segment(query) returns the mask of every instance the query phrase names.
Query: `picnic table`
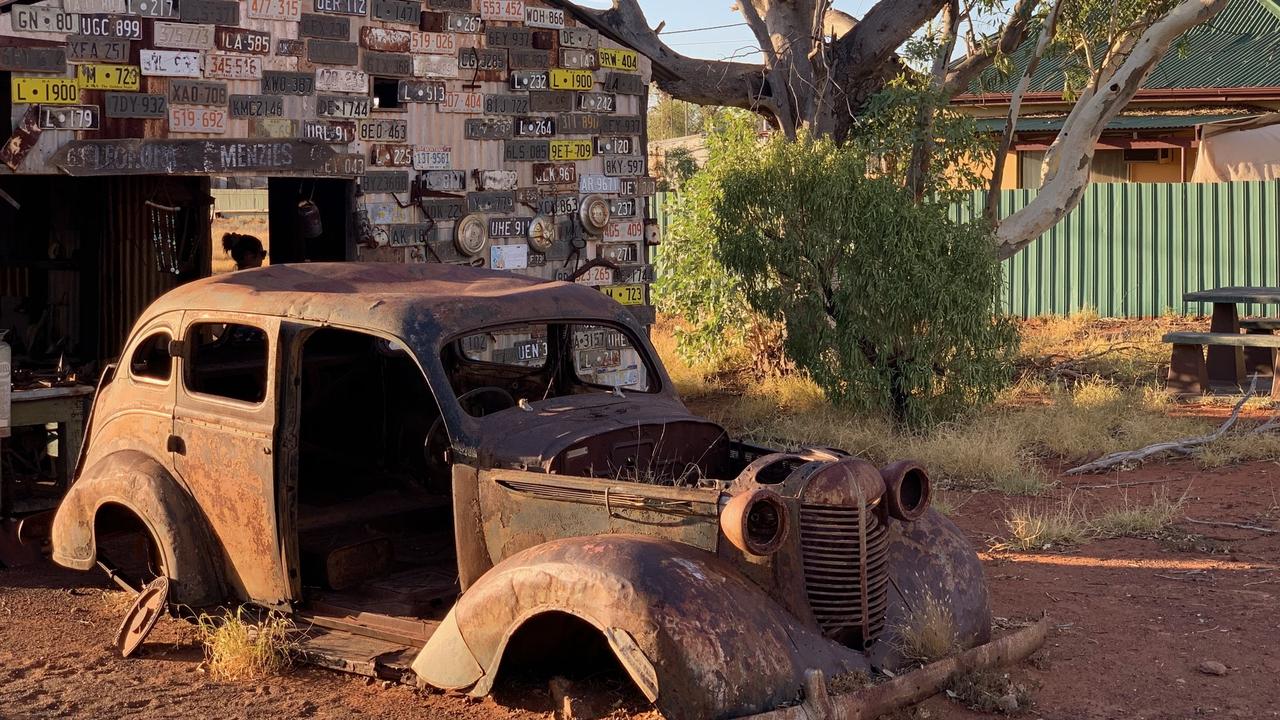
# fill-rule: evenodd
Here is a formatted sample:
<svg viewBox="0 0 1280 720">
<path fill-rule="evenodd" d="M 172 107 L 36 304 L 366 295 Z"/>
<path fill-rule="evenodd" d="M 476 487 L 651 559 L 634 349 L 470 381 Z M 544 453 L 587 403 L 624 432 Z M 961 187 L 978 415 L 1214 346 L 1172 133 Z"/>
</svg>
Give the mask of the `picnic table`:
<svg viewBox="0 0 1280 720">
<path fill-rule="evenodd" d="M 1280 328 L 1280 318 L 1259 318 L 1240 320 L 1238 304 L 1280 305 L 1280 287 L 1256 287 L 1234 286 L 1185 293 L 1184 301 L 1212 303 L 1209 333 L 1175 332 L 1166 334 L 1163 339 L 1173 345 L 1168 382 L 1169 391 L 1191 395 L 1213 389 L 1238 392 L 1248 385 L 1244 382 L 1251 375 L 1272 376 L 1276 363 L 1276 354 L 1280 347 L 1280 338 L 1273 331 Z M 1272 381 L 1272 396 L 1280 399 L 1280 383 Z"/>
</svg>

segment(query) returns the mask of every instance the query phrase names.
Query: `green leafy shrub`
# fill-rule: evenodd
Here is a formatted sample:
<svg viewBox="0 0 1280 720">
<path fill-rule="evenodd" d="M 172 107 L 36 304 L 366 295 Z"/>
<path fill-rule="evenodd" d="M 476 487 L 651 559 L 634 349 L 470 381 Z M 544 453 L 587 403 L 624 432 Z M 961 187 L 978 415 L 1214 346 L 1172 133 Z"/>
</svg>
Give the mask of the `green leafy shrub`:
<svg viewBox="0 0 1280 720">
<path fill-rule="evenodd" d="M 917 205 L 894 178 L 874 176 L 876 165 L 854 146 L 837 147 L 831 140 L 802 137 L 792 143 L 780 137 L 752 146 L 749 152 L 725 152 L 692 180 L 680 203 L 689 203 L 678 226 L 682 238 L 702 237 L 672 259 L 679 284 L 702 283 L 697 291 L 710 298 L 714 325 L 730 333 L 740 326 L 747 309 L 785 325 L 785 354 L 811 376 L 833 402 L 856 410 L 889 413 L 906 424 L 919 425 L 947 418 L 989 401 L 1008 381 L 1017 344 L 1016 326 L 997 312 L 1002 270 L 993 255 L 990 230 L 979 224 L 956 224 L 948 219 L 946 205 L 927 199 Z M 718 262 L 728 273 L 708 272 Z"/>
</svg>

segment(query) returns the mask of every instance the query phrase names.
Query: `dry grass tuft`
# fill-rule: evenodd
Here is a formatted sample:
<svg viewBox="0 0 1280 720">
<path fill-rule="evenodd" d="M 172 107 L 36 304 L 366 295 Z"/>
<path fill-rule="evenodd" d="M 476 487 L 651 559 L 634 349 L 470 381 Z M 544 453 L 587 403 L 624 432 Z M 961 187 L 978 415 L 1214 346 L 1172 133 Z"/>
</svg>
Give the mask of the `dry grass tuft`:
<svg viewBox="0 0 1280 720">
<path fill-rule="evenodd" d="M 927 591 L 919 601 L 912 604 L 901 626 L 895 628 L 895 646 L 907 660 L 924 664 L 938 660 L 955 652 L 959 646 L 954 617 L 948 603 Z"/>
<path fill-rule="evenodd" d="M 867 673 L 860 670 L 854 670 L 834 675 L 827 683 L 828 692 L 833 695 L 852 693 L 870 686 L 872 682 L 870 677 Z"/>
<path fill-rule="evenodd" d="M 947 693 L 948 697 L 978 712 L 1012 715 L 1021 713 L 1030 708 L 1033 701 L 1031 692 L 1025 684 L 1013 682 L 1009 675 L 993 669 L 988 669 L 959 674 L 951 680 Z"/>
<path fill-rule="evenodd" d="M 1280 460 L 1280 432 L 1266 432 L 1255 434 L 1244 432 L 1232 432 L 1213 443 L 1202 446 L 1195 451 L 1195 459 L 1201 467 L 1209 469 L 1255 461 Z"/>
<path fill-rule="evenodd" d="M 1095 536 L 1099 538 L 1132 537 L 1149 537 L 1156 536 L 1166 528 L 1181 514 L 1185 499 L 1185 495 L 1172 500 L 1167 492 L 1153 494 L 1150 504 L 1130 503 L 1127 495 L 1122 506 L 1109 509 L 1088 523 Z"/>
<path fill-rule="evenodd" d="M 248 680 L 265 678 L 278 674 L 290 665 L 293 646 L 290 636 L 294 629 L 293 621 L 272 610 L 258 623 L 251 621 L 243 605 L 233 613 L 229 610 L 219 617 L 202 614 L 197 618 L 210 676 L 219 680 Z"/>
<path fill-rule="evenodd" d="M 1055 505 L 1023 506 L 1009 510 L 1004 521 L 1010 537 L 992 547 L 998 550 L 1032 550 L 1049 549 L 1059 546 L 1076 544 L 1087 538 L 1090 532 L 1090 527 L 1081 509 L 1075 505 L 1072 496 Z"/>
</svg>

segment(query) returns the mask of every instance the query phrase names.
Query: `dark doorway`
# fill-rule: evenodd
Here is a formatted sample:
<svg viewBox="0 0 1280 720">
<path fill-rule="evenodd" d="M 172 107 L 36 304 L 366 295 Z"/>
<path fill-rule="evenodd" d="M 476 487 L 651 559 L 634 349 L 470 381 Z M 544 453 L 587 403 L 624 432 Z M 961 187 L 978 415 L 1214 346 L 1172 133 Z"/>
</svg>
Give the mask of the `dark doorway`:
<svg viewBox="0 0 1280 720">
<path fill-rule="evenodd" d="M 271 244 L 271 260 L 272 264 L 314 261 L 342 261 L 354 257 L 354 249 L 348 241 L 353 235 L 349 231 L 350 214 L 349 210 L 353 203 L 354 185 L 352 181 L 338 179 L 270 178 L 268 183 L 269 197 L 269 217 Z M 299 204 L 312 202 L 318 212 L 319 234 L 314 234 L 315 222 L 304 215 Z"/>
</svg>

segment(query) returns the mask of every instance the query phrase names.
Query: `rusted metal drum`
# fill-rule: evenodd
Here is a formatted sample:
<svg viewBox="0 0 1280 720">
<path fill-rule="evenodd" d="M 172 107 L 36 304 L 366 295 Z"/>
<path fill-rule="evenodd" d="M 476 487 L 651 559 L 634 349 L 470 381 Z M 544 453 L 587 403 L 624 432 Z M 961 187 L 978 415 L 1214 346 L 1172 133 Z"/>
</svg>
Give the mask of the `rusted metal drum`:
<svg viewBox="0 0 1280 720">
<path fill-rule="evenodd" d="M 319 237 L 323 234 L 323 224 L 319 208 L 313 201 L 309 200 L 299 201 L 297 208 L 299 226 L 303 239 L 313 239 Z"/>
</svg>

